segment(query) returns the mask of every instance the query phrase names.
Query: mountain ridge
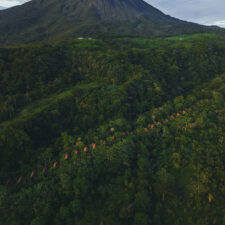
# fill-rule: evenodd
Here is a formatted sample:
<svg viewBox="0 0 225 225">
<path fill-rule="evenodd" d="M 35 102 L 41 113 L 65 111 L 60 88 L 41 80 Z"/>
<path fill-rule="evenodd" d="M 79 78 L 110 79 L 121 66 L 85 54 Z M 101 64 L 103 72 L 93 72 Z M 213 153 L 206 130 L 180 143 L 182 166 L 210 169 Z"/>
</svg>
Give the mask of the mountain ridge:
<svg viewBox="0 0 225 225">
<path fill-rule="evenodd" d="M 185 33 L 196 33 L 207 32 L 217 30 L 217 28 L 210 28 L 200 25 L 179 20 L 164 14 L 160 11 L 142 0 L 63 0 L 52 0 L 46 1 L 38 0 L 34 0 L 21 5 L 0 12 L 0 44 L 5 45 L 45 41 L 52 41 L 70 39 L 80 37 L 96 37 L 94 38 L 127 36 L 134 37 L 150 37 L 175 35 Z"/>
</svg>

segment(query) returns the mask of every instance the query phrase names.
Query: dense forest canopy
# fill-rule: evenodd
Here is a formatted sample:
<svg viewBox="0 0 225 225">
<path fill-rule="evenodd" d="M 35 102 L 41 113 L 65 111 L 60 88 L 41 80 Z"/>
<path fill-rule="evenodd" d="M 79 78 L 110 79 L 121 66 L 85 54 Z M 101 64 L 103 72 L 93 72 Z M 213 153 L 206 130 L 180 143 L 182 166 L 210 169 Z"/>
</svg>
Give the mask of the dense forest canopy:
<svg viewBox="0 0 225 225">
<path fill-rule="evenodd" d="M 225 37 L 208 34 L 198 34 L 154 39 L 128 38 L 106 39 L 75 39 L 69 41 L 26 45 L 0 48 L 0 225 L 46 225 L 50 224 L 107 225 L 214 225 L 225 225 L 225 167 L 225 116 Z"/>
</svg>

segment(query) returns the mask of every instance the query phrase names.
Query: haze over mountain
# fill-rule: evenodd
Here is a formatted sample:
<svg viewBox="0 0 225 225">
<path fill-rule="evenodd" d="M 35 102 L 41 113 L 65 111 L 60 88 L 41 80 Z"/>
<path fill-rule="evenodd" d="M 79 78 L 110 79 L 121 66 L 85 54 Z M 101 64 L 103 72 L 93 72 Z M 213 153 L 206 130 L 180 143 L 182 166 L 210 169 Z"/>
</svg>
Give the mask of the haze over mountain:
<svg viewBox="0 0 225 225">
<path fill-rule="evenodd" d="M 216 25 L 221 27 L 225 27 L 225 13 L 224 15 L 225 7 L 225 1 L 223 0 L 217 0 L 213 1 L 207 0 L 145 0 L 149 3 L 155 7 L 161 10 L 165 13 L 173 16 L 180 19 L 194 22 L 206 25 Z"/>
<path fill-rule="evenodd" d="M 14 7 L 0 12 L 0 42 L 2 45 L 9 44 L 23 43 L 46 40 L 59 40 L 80 37 L 126 36 L 149 37 L 167 35 L 174 35 L 182 33 L 190 33 L 203 32 L 209 30 L 206 27 L 195 24 L 182 21 L 166 15 L 142 0 L 63 0 L 50 0 L 46 1 L 38 0 L 34 0 L 23 5 Z"/>
</svg>

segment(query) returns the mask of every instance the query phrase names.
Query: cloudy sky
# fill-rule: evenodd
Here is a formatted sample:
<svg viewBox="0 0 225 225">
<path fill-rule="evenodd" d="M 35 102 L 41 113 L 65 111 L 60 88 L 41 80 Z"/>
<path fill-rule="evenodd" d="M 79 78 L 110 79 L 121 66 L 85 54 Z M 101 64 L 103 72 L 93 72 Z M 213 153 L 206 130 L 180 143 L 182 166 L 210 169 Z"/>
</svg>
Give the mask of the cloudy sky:
<svg viewBox="0 0 225 225">
<path fill-rule="evenodd" d="M 146 0 L 147 2 L 156 7 L 165 13 L 178 18 L 189 21 L 210 25 L 216 25 L 220 26 L 225 27 L 225 0 Z M 20 4 L 29 0 L 0 0 L 0 8 L 5 6 L 5 8 Z"/>
<path fill-rule="evenodd" d="M 216 25 L 225 27 L 225 0 L 145 0 L 149 3 L 163 11 L 165 13 L 178 18 L 181 19 L 209 25 Z"/>
</svg>

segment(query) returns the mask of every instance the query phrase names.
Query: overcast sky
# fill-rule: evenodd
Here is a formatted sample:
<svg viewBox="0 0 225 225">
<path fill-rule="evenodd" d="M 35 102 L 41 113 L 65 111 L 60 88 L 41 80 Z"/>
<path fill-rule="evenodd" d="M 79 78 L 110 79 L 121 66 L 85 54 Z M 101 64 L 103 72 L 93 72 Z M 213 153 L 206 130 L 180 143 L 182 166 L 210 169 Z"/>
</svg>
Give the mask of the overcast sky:
<svg viewBox="0 0 225 225">
<path fill-rule="evenodd" d="M 147 2 L 163 11 L 165 13 L 183 20 L 191 21 L 203 24 L 212 25 L 216 25 L 225 27 L 225 0 L 146 0 Z"/>
<path fill-rule="evenodd" d="M 220 26 L 225 27 L 225 0 L 146 0 L 147 2 L 156 7 L 165 13 L 183 20 L 195 22 L 203 24 L 212 25 L 216 25 Z M 11 7 L 23 3 L 29 0 L 0 0 L 0 7 Z"/>
</svg>

